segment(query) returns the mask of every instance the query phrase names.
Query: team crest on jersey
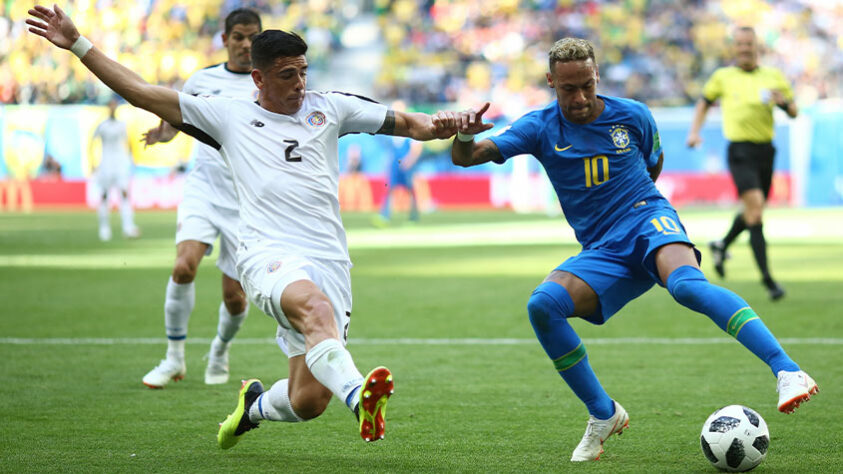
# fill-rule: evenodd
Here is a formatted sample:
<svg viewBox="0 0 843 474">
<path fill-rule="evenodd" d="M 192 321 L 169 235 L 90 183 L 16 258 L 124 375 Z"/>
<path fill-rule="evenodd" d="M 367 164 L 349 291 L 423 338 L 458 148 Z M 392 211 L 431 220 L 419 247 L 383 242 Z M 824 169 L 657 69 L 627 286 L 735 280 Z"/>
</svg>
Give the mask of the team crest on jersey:
<svg viewBox="0 0 843 474">
<path fill-rule="evenodd" d="M 273 261 L 267 265 L 267 273 L 273 273 L 279 269 L 281 267 L 282 263 L 281 261 Z"/>
<path fill-rule="evenodd" d="M 319 127 L 325 124 L 326 120 L 325 114 L 319 111 L 316 111 L 309 114 L 306 119 L 308 124 L 314 127 Z"/>
<path fill-rule="evenodd" d="M 614 144 L 618 148 L 625 148 L 629 145 L 630 141 L 629 137 L 629 133 L 626 127 L 622 125 L 616 125 L 612 127 L 610 134 Z"/>
</svg>

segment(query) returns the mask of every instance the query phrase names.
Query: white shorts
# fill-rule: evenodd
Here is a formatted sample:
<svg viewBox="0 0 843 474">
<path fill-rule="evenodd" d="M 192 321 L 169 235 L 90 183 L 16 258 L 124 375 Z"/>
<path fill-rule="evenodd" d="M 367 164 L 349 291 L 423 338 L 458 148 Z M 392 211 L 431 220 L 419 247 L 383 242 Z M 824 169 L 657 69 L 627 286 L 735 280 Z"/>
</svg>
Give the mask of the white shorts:
<svg viewBox="0 0 843 474">
<path fill-rule="evenodd" d="M 216 237 L 220 236 L 220 250 L 216 265 L 225 275 L 235 280 L 239 280 L 236 268 L 237 236 L 237 231 L 239 224 L 239 212 L 235 209 L 229 209 L 213 205 L 206 200 L 187 192 L 178 207 L 175 244 L 189 240 L 199 241 L 208 245 L 206 255 L 211 255 Z"/>
<path fill-rule="evenodd" d="M 335 319 L 343 344 L 346 343 L 352 307 L 352 303 L 349 262 L 310 258 L 285 254 L 282 248 L 245 249 L 242 244 L 238 254 L 237 268 L 240 276 L 240 281 L 250 301 L 278 322 L 277 338 L 279 345 L 288 357 L 292 357 L 305 354 L 305 340 L 302 334 L 292 327 L 280 307 L 281 294 L 288 285 L 298 280 L 308 280 L 314 283 L 329 299 L 333 307 Z"/>
<path fill-rule="evenodd" d="M 110 189 L 115 188 L 119 189 L 121 191 L 128 191 L 130 178 L 130 169 L 117 169 L 113 168 L 109 169 L 100 167 L 96 172 L 94 181 L 101 195 L 108 193 Z"/>
</svg>

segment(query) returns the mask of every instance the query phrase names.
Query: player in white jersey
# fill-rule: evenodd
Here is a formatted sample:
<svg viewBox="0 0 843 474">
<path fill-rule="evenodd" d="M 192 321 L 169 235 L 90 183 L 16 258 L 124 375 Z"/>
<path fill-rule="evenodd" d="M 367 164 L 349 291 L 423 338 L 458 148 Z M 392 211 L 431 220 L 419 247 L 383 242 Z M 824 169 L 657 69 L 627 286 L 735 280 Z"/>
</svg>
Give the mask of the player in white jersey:
<svg viewBox="0 0 843 474">
<path fill-rule="evenodd" d="M 248 304 L 236 270 L 237 231 L 239 220 L 237 200 L 231 174 L 217 150 L 198 141 L 195 165 L 185 182 L 183 198 L 178 207 L 176 239 L 177 256 L 171 276 L 168 280 L 165 299 L 165 328 L 169 346 L 164 360 L 143 377 L 143 383 L 150 388 L 162 388 L 172 380 L 180 380 L 186 374 L 185 343 L 189 319 L 195 304 L 194 282 L 198 266 L 205 255 L 210 255 L 215 240 L 219 235 L 220 245 L 217 267 L 222 271 L 222 301 L 219 307 L 219 320 L 217 334 L 211 344 L 205 375 L 205 384 L 223 384 L 229 380 L 229 346 L 248 314 Z M 261 31 L 261 21 L 257 13 L 248 9 L 237 9 L 227 15 L 222 36 L 228 55 L 228 61 L 196 72 L 186 81 L 182 93 L 193 95 L 209 95 L 254 100 L 257 96 L 257 89 L 250 75 L 251 67 L 250 51 L 251 39 Z M 145 145 L 170 141 L 179 131 L 163 120 L 159 126 L 148 131 L 144 136 Z"/>
<path fill-rule="evenodd" d="M 36 6 L 29 11 L 29 31 L 77 55 L 91 72 L 132 104 L 145 109 L 220 150 L 232 171 L 240 205 L 240 244 L 237 268 L 249 298 L 278 321 L 278 340 L 289 357 L 289 378 L 278 381 L 267 391 L 256 378 L 243 382 L 236 409 L 221 425 L 216 438 L 221 448 L 229 448 L 262 420 L 297 422 L 319 417 L 335 394 L 358 418 L 360 435 L 368 442 L 383 438 L 385 406 L 393 387 L 392 374 L 383 366 L 362 377 L 345 345 L 351 306 L 348 254 L 337 199 L 337 138 L 348 133 L 379 133 L 427 140 L 448 138 L 456 134 L 459 114 L 438 111 L 435 115 L 397 112 L 362 98 L 339 93 L 306 92 L 307 44 L 297 35 L 277 30 L 264 31 L 252 41 L 252 77 L 259 90 L 257 102 L 215 97 L 196 97 L 146 83 L 140 76 L 107 57 L 82 36 L 61 8 Z"/>
<path fill-rule="evenodd" d="M 384 106 L 352 95 L 306 92 L 307 46 L 298 35 L 267 29 L 252 41 L 252 77 L 259 90 L 258 103 L 218 97 L 195 97 L 146 83 L 141 77 L 106 56 L 81 35 L 61 8 L 36 6 L 29 11 L 28 30 L 77 55 L 88 69 L 132 104 L 145 109 L 220 150 L 231 169 L 239 198 L 241 223 L 238 271 L 250 299 L 278 321 L 278 340 L 289 356 L 289 378 L 278 381 L 266 392 L 258 379 L 246 380 L 240 390 L 237 407 L 220 426 L 217 439 L 221 448 L 229 448 L 262 420 L 298 422 L 320 416 L 334 394 L 358 416 L 360 434 L 367 442 L 383 438 L 385 405 L 393 389 L 392 373 L 380 366 L 362 377 L 345 346 L 351 303 L 348 253 L 337 200 L 338 165 L 337 138 L 348 133 L 379 133 L 425 140 L 449 138 L 457 132 L 458 114 L 443 111 L 432 115 L 390 111 Z"/>
<path fill-rule="evenodd" d="M 116 119 L 117 100 L 113 99 L 108 102 L 109 117 L 97 126 L 93 135 L 92 145 L 97 138 L 101 141 L 101 159 L 94 173 L 94 181 L 101 197 L 100 203 L 98 207 L 99 237 L 101 241 L 110 241 L 112 234 L 109 219 L 109 209 L 108 196 L 111 189 L 116 188 L 120 193 L 120 210 L 123 235 L 129 238 L 138 238 L 139 230 L 134 222 L 133 211 L 128 194 L 132 163 L 131 153 L 129 149 L 127 131 L 125 123 Z"/>
</svg>

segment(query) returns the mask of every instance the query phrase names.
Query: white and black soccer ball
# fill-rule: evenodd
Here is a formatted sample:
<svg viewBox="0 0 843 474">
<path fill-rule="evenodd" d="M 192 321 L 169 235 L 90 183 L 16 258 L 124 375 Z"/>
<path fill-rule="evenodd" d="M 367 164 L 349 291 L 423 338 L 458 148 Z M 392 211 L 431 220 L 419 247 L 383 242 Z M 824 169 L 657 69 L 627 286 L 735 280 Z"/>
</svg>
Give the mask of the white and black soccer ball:
<svg viewBox="0 0 843 474">
<path fill-rule="evenodd" d="M 716 411 L 708 417 L 703 426 L 700 441 L 702 450 L 707 459 L 717 468 L 731 472 L 741 472 L 748 471 L 756 467 L 765 459 L 769 444 L 769 433 L 766 423 L 758 413 L 747 407 L 740 405 L 730 405 Z"/>
</svg>

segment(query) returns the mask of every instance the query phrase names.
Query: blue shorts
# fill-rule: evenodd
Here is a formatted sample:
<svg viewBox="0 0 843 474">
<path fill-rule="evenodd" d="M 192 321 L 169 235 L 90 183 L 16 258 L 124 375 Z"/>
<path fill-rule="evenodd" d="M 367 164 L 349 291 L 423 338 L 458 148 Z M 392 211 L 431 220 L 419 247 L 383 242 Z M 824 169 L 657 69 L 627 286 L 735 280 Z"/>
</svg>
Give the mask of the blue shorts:
<svg viewBox="0 0 843 474">
<path fill-rule="evenodd" d="M 656 283 L 662 285 L 655 263 L 655 251 L 662 246 L 672 243 L 685 243 L 693 247 L 676 212 L 671 206 L 658 203 L 649 203 L 630 211 L 627 217 L 617 223 L 600 241 L 590 245 L 575 256 L 568 259 L 555 269 L 574 274 L 590 286 L 598 296 L 599 305 L 595 313 L 583 318 L 595 324 L 602 324 L 629 302 L 646 292 Z M 694 248 L 698 263 L 701 257 L 700 251 Z"/>
<path fill-rule="evenodd" d="M 408 189 L 412 189 L 412 172 L 407 170 L 402 169 L 396 166 L 391 171 L 389 179 L 389 185 L 391 188 L 400 187 L 404 187 Z"/>
</svg>

